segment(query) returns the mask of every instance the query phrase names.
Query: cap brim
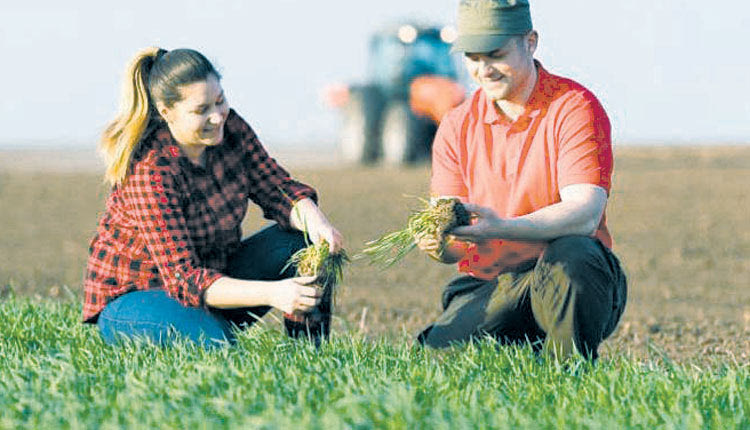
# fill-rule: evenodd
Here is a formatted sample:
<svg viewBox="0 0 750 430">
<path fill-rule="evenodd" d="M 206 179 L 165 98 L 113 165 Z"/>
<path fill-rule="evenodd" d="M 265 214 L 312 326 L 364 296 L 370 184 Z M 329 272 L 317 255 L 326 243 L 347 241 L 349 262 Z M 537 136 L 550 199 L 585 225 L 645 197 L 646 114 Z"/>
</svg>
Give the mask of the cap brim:
<svg viewBox="0 0 750 430">
<path fill-rule="evenodd" d="M 459 35 L 458 37 L 451 47 L 451 52 L 460 52 L 481 53 L 490 52 L 503 47 L 509 39 L 516 35 L 508 34 L 501 35 Z"/>
</svg>

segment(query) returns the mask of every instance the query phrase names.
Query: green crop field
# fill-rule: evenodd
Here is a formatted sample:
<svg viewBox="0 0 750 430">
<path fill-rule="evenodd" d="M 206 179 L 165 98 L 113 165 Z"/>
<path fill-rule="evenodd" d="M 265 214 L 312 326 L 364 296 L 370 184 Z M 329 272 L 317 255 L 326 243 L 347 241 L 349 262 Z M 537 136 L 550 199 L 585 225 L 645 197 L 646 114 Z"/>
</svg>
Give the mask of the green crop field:
<svg viewBox="0 0 750 430">
<path fill-rule="evenodd" d="M 244 335 L 237 346 L 204 352 L 186 344 L 167 349 L 135 343 L 122 348 L 104 347 L 94 328 L 80 325 L 80 288 L 87 248 L 106 193 L 97 174 L 84 171 L 72 173 L 0 169 L 0 335 L 0 428 L 75 428 L 148 427 L 171 428 L 455 428 L 578 427 L 750 428 L 750 229 L 746 228 L 750 209 L 750 147 L 655 148 L 625 147 L 617 149 L 615 181 L 608 209 L 609 225 L 629 279 L 629 303 L 619 328 L 602 347 L 602 359 L 593 367 L 578 361 L 560 363 L 535 357 L 527 348 L 500 348 L 489 342 L 441 351 L 425 351 L 412 345 L 413 335 L 439 313 L 440 290 L 455 271 L 416 253 L 386 271 L 356 260 L 345 271 L 332 340 L 317 351 L 306 343 L 285 339 L 273 315 Z M 430 172 L 426 167 L 398 170 L 333 167 L 293 168 L 292 172 L 320 190 L 322 207 L 345 236 L 350 254 L 359 250 L 366 241 L 403 226 L 415 196 L 425 196 Z M 248 234 L 262 225 L 258 209 L 251 209 L 244 228 Z"/>
</svg>

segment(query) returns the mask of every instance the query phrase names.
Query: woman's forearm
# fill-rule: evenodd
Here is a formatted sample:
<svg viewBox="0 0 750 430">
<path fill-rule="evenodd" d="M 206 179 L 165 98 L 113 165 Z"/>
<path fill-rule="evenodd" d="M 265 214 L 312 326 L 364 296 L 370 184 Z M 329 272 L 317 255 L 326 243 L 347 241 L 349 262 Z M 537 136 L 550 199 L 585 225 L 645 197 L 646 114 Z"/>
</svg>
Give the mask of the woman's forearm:
<svg viewBox="0 0 750 430">
<path fill-rule="evenodd" d="M 300 231 L 308 231 L 312 228 L 320 224 L 328 222 L 325 216 L 312 199 L 308 198 L 304 198 L 296 202 L 291 211 L 290 216 L 290 224 L 296 229 Z"/>
<path fill-rule="evenodd" d="M 265 281 L 245 280 L 241 280 L 224 276 L 217 280 L 206 289 L 204 298 L 207 305 L 217 308 L 237 308 L 242 307 L 265 306 L 271 305 L 270 283 Z"/>
<path fill-rule="evenodd" d="M 305 198 L 296 202 L 291 211 L 290 216 L 290 223 L 292 227 L 305 233 L 314 244 L 318 244 L 324 241 L 329 244 L 330 253 L 339 253 L 343 248 L 343 238 L 339 232 L 335 229 L 324 214 L 313 200 L 309 198 Z"/>
</svg>

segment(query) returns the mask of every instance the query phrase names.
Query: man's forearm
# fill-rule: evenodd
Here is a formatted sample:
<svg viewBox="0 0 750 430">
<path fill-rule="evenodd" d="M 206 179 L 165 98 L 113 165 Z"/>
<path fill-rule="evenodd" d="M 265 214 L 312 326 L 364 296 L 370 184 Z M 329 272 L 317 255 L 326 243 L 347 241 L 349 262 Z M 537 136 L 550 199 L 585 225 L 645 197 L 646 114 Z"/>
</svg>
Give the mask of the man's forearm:
<svg viewBox="0 0 750 430">
<path fill-rule="evenodd" d="M 505 219 L 498 223 L 497 230 L 492 234 L 493 238 L 513 240 L 549 240 L 568 235 L 593 235 L 598 227 L 602 212 L 592 205 L 581 205 L 575 202 L 560 202 L 523 216 Z"/>
</svg>

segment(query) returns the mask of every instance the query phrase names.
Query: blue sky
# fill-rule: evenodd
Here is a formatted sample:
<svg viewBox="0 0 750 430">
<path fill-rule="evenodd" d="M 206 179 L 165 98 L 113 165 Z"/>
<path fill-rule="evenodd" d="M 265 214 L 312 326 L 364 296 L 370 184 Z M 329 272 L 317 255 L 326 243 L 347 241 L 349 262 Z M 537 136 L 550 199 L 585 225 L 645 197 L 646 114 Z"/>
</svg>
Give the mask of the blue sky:
<svg viewBox="0 0 750 430">
<path fill-rule="evenodd" d="M 0 145 L 72 144 L 92 146 L 104 125 L 116 112 L 120 78 L 126 62 L 141 46 L 158 45 L 168 49 L 189 46 L 200 50 L 213 60 L 225 77 L 223 83 L 231 104 L 252 124 L 267 145 L 323 145 L 335 141 L 339 117 L 319 102 L 319 91 L 325 84 L 363 80 L 368 34 L 379 26 L 407 17 L 435 23 L 452 23 L 457 0 L 381 0 L 374 2 L 335 0 L 211 1 L 162 1 L 132 0 L 127 2 L 85 1 L 35 1 L 3 3 L 0 7 L 0 53 L 3 59 L 0 106 Z M 735 1 L 717 3 L 694 0 L 649 1 L 531 0 L 533 20 L 541 38 L 537 57 L 549 71 L 576 79 L 594 91 L 610 114 L 617 143 L 750 143 L 750 59 L 746 45 L 750 32 L 743 22 L 750 13 L 750 3 Z"/>
</svg>

